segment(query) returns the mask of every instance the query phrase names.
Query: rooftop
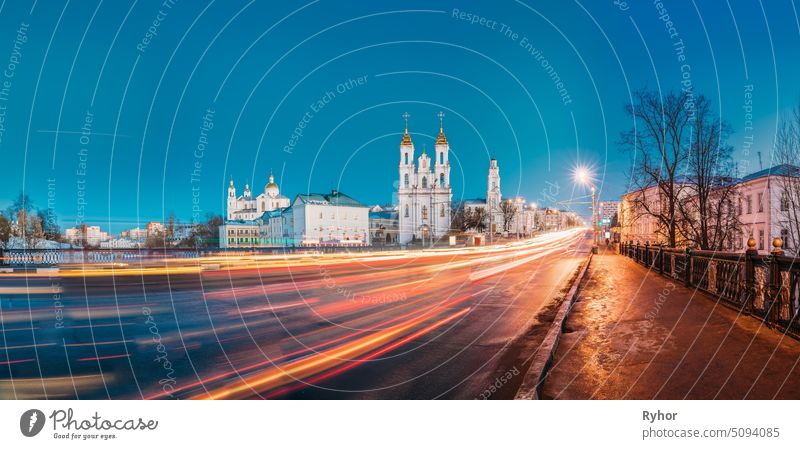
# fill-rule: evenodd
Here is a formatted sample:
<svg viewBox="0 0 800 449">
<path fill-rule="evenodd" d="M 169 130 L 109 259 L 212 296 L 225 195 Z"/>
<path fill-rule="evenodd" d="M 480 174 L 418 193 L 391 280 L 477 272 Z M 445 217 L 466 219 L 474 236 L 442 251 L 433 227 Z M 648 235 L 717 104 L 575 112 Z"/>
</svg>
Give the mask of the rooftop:
<svg viewBox="0 0 800 449">
<path fill-rule="evenodd" d="M 305 194 L 297 194 L 296 201 L 298 200 L 305 204 L 342 206 L 368 208 L 368 207 L 349 196 L 338 191 L 335 190 L 328 194 L 313 193 Z"/>
<path fill-rule="evenodd" d="M 769 176 L 800 176 L 800 168 L 796 166 L 788 164 L 781 164 L 752 173 L 741 178 L 742 182 L 750 181 L 756 179 Z"/>
</svg>

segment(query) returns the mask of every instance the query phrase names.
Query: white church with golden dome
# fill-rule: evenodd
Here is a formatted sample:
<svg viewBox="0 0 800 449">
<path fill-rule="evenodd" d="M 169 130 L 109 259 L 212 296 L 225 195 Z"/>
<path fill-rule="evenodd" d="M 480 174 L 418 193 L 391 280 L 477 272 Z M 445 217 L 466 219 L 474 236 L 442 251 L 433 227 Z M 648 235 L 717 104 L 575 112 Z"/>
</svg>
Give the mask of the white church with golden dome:
<svg viewBox="0 0 800 449">
<path fill-rule="evenodd" d="M 408 130 L 408 113 L 404 114 L 406 126 L 400 146 L 399 181 L 398 189 L 399 243 L 406 244 L 415 240 L 436 240 L 447 236 L 450 229 L 451 216 L 452 188 L 450 182 L 449 146 L 443 131 L 443 113 L 439 112 L 440 129 L 434 148 L 433 161 L 424 148 L 414 164 L 415 149 Z"/>
<path fill-rule="evenodd" d="M 275 182 L 271 170 L 269 176 L 269 181 L 264 188 L 264 192 L 253 198 L 248 182 L 245 186 L 244 192 L 241 196 L 237 196 L 233 179 L 231 179 L 228 189 L 227 204 L 227 212 L 226 216 L 228 221 L 252 221 L 262 216 L 265 212 L 277 210 L 289 207 L 291 199 L 281 194 L 278 186 Z"/>
</svg>

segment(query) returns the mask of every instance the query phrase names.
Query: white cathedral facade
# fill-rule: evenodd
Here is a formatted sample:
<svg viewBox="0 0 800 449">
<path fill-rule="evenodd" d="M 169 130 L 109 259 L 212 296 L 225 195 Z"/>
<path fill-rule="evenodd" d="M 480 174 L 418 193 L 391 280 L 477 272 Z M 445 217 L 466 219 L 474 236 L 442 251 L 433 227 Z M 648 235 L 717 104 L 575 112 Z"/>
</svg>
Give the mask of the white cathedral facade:
<svg viewBox="0 0 800 449">
<path fill-rule="evenodd" d="M 237 197 L 233 179 L 231 179 L 228 189 L 227 204 L 227 212 L 226 217 L 228 221 L 252 221 L 262 216 L 264 212 L 276 210 L 288 207 L 290 203 L 290 198 L 280 194 L 278 185 L 274 182 L 274 176 L 270 170 L 269 181 L 265 186 L 263 192 L 256 197 L 253 197 L 248 184 L 245 185 L 243 195 Z"/>
<path fill-rule="evenodd" d="M 399 181 L 398 191 L 399 243 L 406 244 L 414 240 L 436 240 L 447 236 L 450 230 L 451 216 L 452 188 L 450 182 L 449 145 L 443 131 L 443 113 L 439 112 L 440 129 L 434 149 L 434 160 L 431 159 L 424 147 L 415 165 L 415 148 L 408 131 L 408 113 L 405 114 L 406 126 L 400 146 Z"/>
</svg>

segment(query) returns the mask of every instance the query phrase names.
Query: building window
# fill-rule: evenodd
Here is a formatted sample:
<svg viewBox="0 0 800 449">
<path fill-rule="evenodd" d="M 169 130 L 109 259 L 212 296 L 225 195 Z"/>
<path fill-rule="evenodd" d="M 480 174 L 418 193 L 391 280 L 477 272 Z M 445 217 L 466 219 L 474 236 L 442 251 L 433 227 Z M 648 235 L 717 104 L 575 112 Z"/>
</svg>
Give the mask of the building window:
<svg viewBox="0 0 800 449">
<path fill-rule="evenodd" d="M 746 206 L 746 213 L 748 214 L 752 214 L 752 196 L 750 195 L 748 195 L 745 200 Z"/>
<path fill-rule="evenodd" d="M 763 193 L 758 193 L 757 197 L 758 201 L 758 212 L 763 212 L 764 210 L 763 197 Z"/>
<path fill-rule="evenodd" d="M 445 180 L 444 173 L 440 173 L 439 183 L 441 187 L 445 185 Z"/>
<path fill-rule="evenodd" d="M 406 174 L 404 176 L 404 187 L 408 188 L 409 186 L 409 176 L 410 175 Z"/>
<path fill-rule="evenodd" d="M 442 204 L 440 210 L 440 217 L 445 217 L 445 208 L 444 204 Z"/>
<path fill-rule="evenodd" d="M 790 240 L 789 233 L 788 229 L 782 229 L 781 232 L 781 239 L 783 243 L 783 249 L 789 249 L 790 247 Z"/>
<path fill-rule="evenodd" d="M 758 235 L 758 249 L 760 250 L 764 250 L 764 230 L 759 230 Z"/>
<path fill-rule="evenodd" d="M 405 205 L 404 210 L 404 217 L 408 218 L 409 216 L 409 209 L 408 205 Z"/>
<path fill-rule="evenodd" d="M 423 176 L 422 181 L 422 188 L 427 188 L 427 177 Z"/>
<path fill-rule="evenodd" d="M 439 155 L 439 163 L 443 165 L 444 163 L 443 158 L 444 152 L 440 152 Z"/>
<path fill-rule="evenodd" d="M 409 161 L 408 163 L 408 153 L 404 153 L 404 164 L 407 165 L 408 165 Z"/>
<path fill-rule="evenodd" d="M 421 215 L 423 220 L 426 220 L 428 217 L 428 210 L 427 206 L 422 206 Z"/>
<path fill-rule="evenodd" d="M 780 211 L 785 212 L 789 211 L 789 197 L 788 193 L 784 190 L 782 193 L 780 203 Z"/>
</svg>

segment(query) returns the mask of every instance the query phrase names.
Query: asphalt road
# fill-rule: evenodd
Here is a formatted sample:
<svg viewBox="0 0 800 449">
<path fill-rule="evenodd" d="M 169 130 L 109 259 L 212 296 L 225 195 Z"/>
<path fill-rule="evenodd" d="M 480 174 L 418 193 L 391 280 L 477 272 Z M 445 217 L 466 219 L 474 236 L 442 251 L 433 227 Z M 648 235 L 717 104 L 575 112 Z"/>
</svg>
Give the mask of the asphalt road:
<svg viewBox="0 0 800 449">
<path fill-rule="evenodd" d="M 535 316 L 556 298 L 589 250 L 584 231 L 574 230 L 494 247 L 326 255 L 228 255 L 212 258 L 177 260 L 142 260 L 123 265 L 62 266 L 57 273 L 0 274 L 0 398 L 112 398 L 339 398 L 513 398 L 513 385 L 522 379 L 521 345 L 515 343 L 536 323 Z"/>
</svg>

